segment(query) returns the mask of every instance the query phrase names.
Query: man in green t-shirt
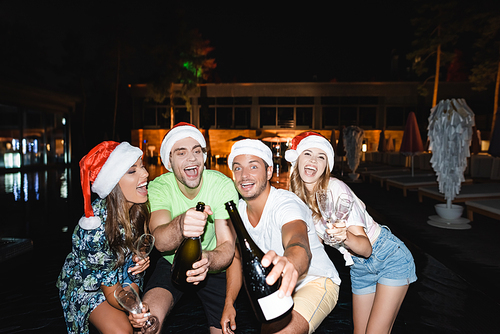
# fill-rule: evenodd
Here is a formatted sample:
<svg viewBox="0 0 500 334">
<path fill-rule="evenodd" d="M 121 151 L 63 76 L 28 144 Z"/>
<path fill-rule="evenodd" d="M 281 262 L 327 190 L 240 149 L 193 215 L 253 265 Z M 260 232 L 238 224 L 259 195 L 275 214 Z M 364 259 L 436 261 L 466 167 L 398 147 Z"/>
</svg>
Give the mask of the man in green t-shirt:
<svg viewBox="0 0 500 334">
<path fill-rule="evenodd" d="M 231 179 L 217 171 L 203 169 L 206 158 L 206 142 L 200 131 L 189 123 L 179 123 L 169 131 L 163 140 L 160 150 L 162 162 L 170 172 L 159 176 L 149 184 L 148 189 L 151 212 L 150 228 L 156 240 L 155 246 L 162 254 L 146 287 L 143 299 L 152 314 L 158 317 L 161 323 L 184 293 L 171 283 L 171 266 L 175 252 L 185 237 L 197 237 L 201 235 L 203 252 L 202 259 L 194 264 L 192 270 L 187 271 L 187 281 L 193 283 L 193 287 L 203 304 L 212 333 L 221 332 L 220 321 L 225 302 L 226 280 L 225 269 L 231 264 L 235 250 L 235 234 L 229 219 L 224 203 L 238 200 L 238 194 Z M 144 314 L 128 316 L 135 327 L 140 327 L 145 320 Z M 195 206 L 199 202 L 206 203 L 204 212 L 195 211 Z"/>
</svg>

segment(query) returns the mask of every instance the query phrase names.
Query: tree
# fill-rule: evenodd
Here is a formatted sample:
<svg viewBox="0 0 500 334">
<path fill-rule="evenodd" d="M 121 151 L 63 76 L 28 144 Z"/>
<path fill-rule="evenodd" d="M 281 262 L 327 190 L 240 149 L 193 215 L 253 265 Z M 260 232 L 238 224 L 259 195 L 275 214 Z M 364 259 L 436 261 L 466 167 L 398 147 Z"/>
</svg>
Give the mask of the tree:
<svg viewBox="0 0 500 334">
<path fill-rule="evenodd" d="M 170 127 L 174 127 L 175 121 L 174 100 L 177 96 L 183 99 L 189 112 L 191 111 L 191 106 L 188 93 L 198 90 L 198 84 L 204 80 L 208 80 L 211 72 L 216 66 L 215 59 L 208 58 L 208 54 L 213 50 L 209 40 L 203 40 L 201 35 L 195 28 L 184 33 L 181 30 L 181 36 L 175 46 L 160 45 L 154 49 L 155 58 L 157 59 L 163 68 L 163 74 L 148 84 L 148 97 L 161 104 L 168 97 L 170 100 Z M 176 90 L 174 84 L 181 83 L 182 85 L 180 90 Z"/>
<path fill-rule="evenodd" d="M 412 44 L 414 51 L 407 55 L 407 59 L 413 61 L 413 69 L 418 76 L 423 76 L 429 72 L 429 63 L 433 63 L 434 75 L 428 76 L 419 88 L 420 94 L 426 96 L 428 93 L 424 86 L 428 80 L 434 78 L 434 82 L 433 101 L 432 106 L 436 106 L 439 80 L 441 69 L 449 65 L 454 56 L 453 48 L 456 44 L 459 38 L 459 33 L 462 29 L 461 23 L 466 16 L 467 7 L 457 1 L 439 1 L 428 3 L 421 3 L 417 10 L 418 16 L 412 20 L 412 24 L 415 28 L 415 39 Z"/>
<path fill-rule="evenodd" d="M 493 133 L 493 129 L 498 115 L 498 106 L 500 79 L 500 10 L 496 8 L 488 8 L 488 10 L 477 14 L 472 17 L 470 26 L 478 35 L 474 45 L 476 51 L 474 59 L 474 64 L 471 71 L 472 73 L 469 78 L 474 85 L 473 89 L 480 91 L 486 90 L 488 85 L 495 83 L 492 128 L 491 126 L 490 137 Z M 480 6 L 483 10 L 484 6 Z"/>
</svg>

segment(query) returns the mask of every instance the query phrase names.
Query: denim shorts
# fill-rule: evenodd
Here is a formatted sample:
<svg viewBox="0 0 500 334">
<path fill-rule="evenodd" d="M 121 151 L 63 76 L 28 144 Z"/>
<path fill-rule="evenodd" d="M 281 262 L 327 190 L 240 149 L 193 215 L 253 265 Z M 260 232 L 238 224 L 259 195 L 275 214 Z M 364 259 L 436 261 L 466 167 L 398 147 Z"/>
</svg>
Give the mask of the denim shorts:
<svg viewBox="0 0 500 334">
<path fill-rule="evenodd" d="M 415 264 L 411 253 L 402 241 L 390 232 L 388 227 L 381 225 L 381 232 L 372 247 L 372 253 L 370 257 L 366 259 L 361 257 L 352 256 L 354 263 L 350 269 L 352 293 L 360 295 L 374 293 L 376 290 L 377 283 L 389 286 L 402 286 L 407 285 L 417 280 Z"/>
</svg>

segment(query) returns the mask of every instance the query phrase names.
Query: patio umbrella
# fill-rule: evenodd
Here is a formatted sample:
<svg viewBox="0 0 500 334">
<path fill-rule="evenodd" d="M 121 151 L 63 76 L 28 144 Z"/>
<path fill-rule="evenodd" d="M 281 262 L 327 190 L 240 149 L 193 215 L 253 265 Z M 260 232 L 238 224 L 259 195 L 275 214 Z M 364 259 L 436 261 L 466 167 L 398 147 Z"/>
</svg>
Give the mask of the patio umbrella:
<svg viewBox="0 0 500 334">
<path fill-rule="evenodd" d="M 261 141 L 275 143 L 282 143 L 289 142 L 293 139 L 288 137 L 273 136 L 271 137 L 265 137 L 261 139 Z"/>
<path fill-rule="evenodd" d="M 236 141 L 234 142 L 239 141 L 245 139 L 249 139 L 249 137 L 239 135 L 239 136 L 234 137 L 227 140 L 228 141 Z"/>
<path fill-rule="evenodd" d="M 339 137 L 339 138 L 335 152 L 336 155 L 340 157 L 344 157 L 346 155 L 344 143 L 344 135 L 345 126 L 342 126 L 340 130 Z"/>
<path fill-rule="evenodd" d="M 500 115 L 497 114 L 496 120 L 495 124 L 491 137 L 488 153 L 494 157 L 500 157 Z"/>
<path fill-rule="evenodd" d="M 386 150 L 386 143 L 385 132 L 383 129 L 380 133 L 379 140 L 379 142 L 377 150 L 380 152 L 385 152 Z"/>
<path fill-rule="evenodd" d="M 439 186 L 439 190 L 444 196 L 447 201 L 446 208 L 451 209 L 452 207 L 451 202 L 460 191 L 461 183 L 465 181 L 464 172 L 467 166 L 467 159 L 470 155 L 469 147 L 471 143 L 472 133 L 472 127 L 474 124 L 474 114 L 463 99 L 452 99 L 450 100 L 443 100 L 437 105 L 431 109 L 431 113 L 429 117 L 428 134 L 430 141 L 430 148 L 432 155 L 430 162 L 437 175 L 437 179 Z"/>
<path fill-rule="evenodd" d="M 335 149 L 334 150 L 336 156 L 340 157 L 341 161 L 340 171 L 340 175 L 343 176 L 343 168 L 344 158 L 346 154 L 345 150 L 344 141 L 344 137 L 343 133 L 344 133 L 345 126 L 342 126 L 339 132 L 339 139 Z"/>
<path fill-rule="evenodd" d="M 414 175 L 414 156 L 419 154 L 423 152 L 423 145 L 418 126 L 415 114 L 414 112 L 410 112 L 407 121 L 403 135 L 402 142 L 400 148 L 400 153 L 406 156 L 411 156 L 412 177 Z"/>
<path fill-rule="evenodd" d="M 344 138 L 346 149 L 346 154 L 349 166 L 352 172 L 350 176 L 354 181 L 357 177 L 355 172 L 360 163 L 362 143 L 364 136 L 364 131 L 360 128 L 356 126 L 349 126 L 344 129 Z"/>
<path fill-rule="evenodd" d="M 480 131 L 474 126 L 473 125 L 471 145 L 470 150 L 471 154 L 477 155 L 481 150 L 481 144 Z"/>
</svg>

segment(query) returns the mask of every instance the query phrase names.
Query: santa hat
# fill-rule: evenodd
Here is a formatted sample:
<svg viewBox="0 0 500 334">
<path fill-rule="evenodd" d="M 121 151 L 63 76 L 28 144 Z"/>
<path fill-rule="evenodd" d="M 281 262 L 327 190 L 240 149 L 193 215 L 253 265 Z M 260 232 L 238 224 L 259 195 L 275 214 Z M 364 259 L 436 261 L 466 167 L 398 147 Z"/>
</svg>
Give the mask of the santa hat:
<svg viewBox="0 0 500 334">
<path fill-rule="evenodd" d="M 100 198 L 105 198 L 113 189 L 118 183 L 122 177 L 129 169 L 143 154 L 141 149 L 132 146 L 127 142 L 120 143 L 112 141 L 105 141 L 96 146 L 85 156 L 79 161 L 82 190 L 84 199 L 84 211 L 85 215 L 80 219 L 79 224 L 81 228 L 88 230 L 94 229 L 100 226 L 101 222 L 99 218 L 94 216 L 91 201 L 91 191 L 98 194 Z"/>
<path fill-rule="evenodd" d="M 292 145 L 290 149 L 285 152 L 285 159 L 290 162 L 294 165 L 299 155 L 305 150 L 311 148 L 317 148 L 322 150 L 326 153 L 328 160 L 330 171 L 332 171 L 334 166 L 334 152 L 332 147 L 329 141 L 325 137 L 318 133 L 314 132 L 305 132 L 298 135 L 292 139 Z"/>
<path fill-rule="evenodd" d="M 180 140 L 185 138 L 190 137 L 194 139 L 200 144 L 202 148 L 206 148 L 206 143 L 205 139 L 203 135 L 194 125 L 184 122 L 180 122 L 173 127 L 166 135 L 163 140 L 160 149 L 160 155 L 163 163 L 166 169 L 172 172 L 172 169 L 168 167 L 169 159 L 172 148 L 176 142 Z M 207 155 L 204 151 L 204 162 L 206 161 Z"/>
<path fill-rule="evenodd" d="M 237 142 L 232 146 L 231 152 L 227 160 L 229 168 L 232 170 L 232 165 L 233 161 L 236 156 L 246 154 L 250 155 L 254 155 L 264 160 L 269 166 L 273 166 L 273 160 L 272 153 L 269 147 L 263 143 L 259 140 L 251 139 L 245 139 Z"/>
</svg>

